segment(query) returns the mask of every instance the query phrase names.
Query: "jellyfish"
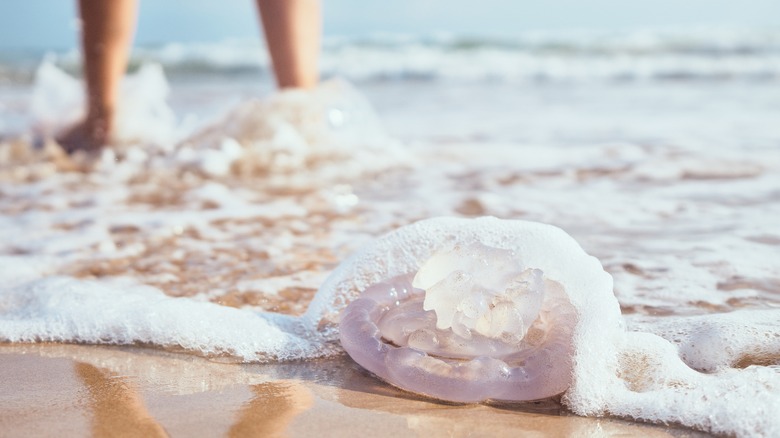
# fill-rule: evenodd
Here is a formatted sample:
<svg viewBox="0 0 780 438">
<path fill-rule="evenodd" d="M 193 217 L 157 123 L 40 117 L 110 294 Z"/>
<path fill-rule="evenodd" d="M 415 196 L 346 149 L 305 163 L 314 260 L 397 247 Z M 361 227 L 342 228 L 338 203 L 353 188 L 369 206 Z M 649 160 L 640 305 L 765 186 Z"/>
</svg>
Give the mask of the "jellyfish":
<svg viewBox="0 0 780 438">
<path fill-rule="evenodd" d="M 341 345 L 356 362 L 386 382 L 405 390 L 443 400 L 457 402 L 478 402 L 487 400 L 520 401 L 543 399 L 563 393 L 571 385 L 574 330 L 577 322 L 577 312 L 560 283 L 545 275 L 544 267 L 526 263 L 516 251 L 493 247 L 477 241 L 441 249 L 425 260 L 419 269 L 372 284 L 343 310 L 340 322 Z"/>
</svg>

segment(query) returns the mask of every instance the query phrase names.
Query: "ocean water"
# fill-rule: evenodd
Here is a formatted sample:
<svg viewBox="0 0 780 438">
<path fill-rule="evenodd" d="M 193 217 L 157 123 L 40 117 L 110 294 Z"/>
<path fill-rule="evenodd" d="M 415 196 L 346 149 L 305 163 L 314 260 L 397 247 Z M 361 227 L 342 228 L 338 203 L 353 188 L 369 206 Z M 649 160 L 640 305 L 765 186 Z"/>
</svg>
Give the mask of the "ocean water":
<svg viewBox="0 0 780 438">
<path fill-rule="evenodd" d="M 575 351 L 574 383 L 563 399 L 568 409 L 580 415 L 613 415 L 742 436 L 774 436 L 780 433 L 780 130 L 780 32 L 774 30 L 702 30 L 648 31 L 619 34 L 530 34 L 518 39 L 491 40 L 445 36 L 422 38 L 379 36 L 361 40 L 329 40 L 323 53 L 323 72 L 329 79 L 313 92 L 274 93 L 261 47 L 255 42 L 230 41 L 211 45 L 173 45 L 138 49 L 132 60 L 138 67 L 124 85 L 117 146 L 92 162 L 65 156 L 49 139 L 83 112 L 76 55 L 64 53 L 43 61 L 37 54 L 3 55 L 0 76 L 0 340 L 12 342 L 52 341 L 121 344 L 137 343 L 228 360 L 269 362 L 339 354 L 337 314 L 369 280 L 423 264 L 426 248 L 451 234 L 470 233 L 487 242 L 500 230 L 512 237 L 519 224 L 489 219 L 441 222 L 404 229 L 417 221 L 444 216 L 470 219 L 484 216 L 548 223 L 565 231 L 612 276 L 613 285 L 582 289 L 574 273 L 601 269 L 571 257 L 577 246 L 552 245 L 549 268 L 570 276 L 580 320 Z M 504 244 L 520 249 L 524 242 L 506 238 Z"/>
</svg>

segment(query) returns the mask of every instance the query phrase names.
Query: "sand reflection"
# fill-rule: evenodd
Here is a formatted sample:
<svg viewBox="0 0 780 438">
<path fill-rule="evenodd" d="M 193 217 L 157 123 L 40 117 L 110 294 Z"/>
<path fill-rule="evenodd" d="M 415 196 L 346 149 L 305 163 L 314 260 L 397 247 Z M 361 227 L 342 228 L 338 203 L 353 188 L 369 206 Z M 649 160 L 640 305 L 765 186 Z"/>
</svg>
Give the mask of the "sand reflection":
<svg viewBox="0 0 780 438">
<path fill-rule="evenodd" d="M 149 349 L 46 344 L 16 345 L 0 344 L 0 369 L 15 379 L 5 400 L 20 399 L 0 409 L 0 430 L 14 436 L 46 436 L 52 430 L 63 430 L 62 436 L 219 436 L 242 437 L 317 436 L 322 435 L 358 438 L 368 436 L 424 436 L 428 438 L 460 436 L 610 436 L 690 437 L 708 436 L 688 429 L 640 424 L 612 418 L 588 418 L 573 416 L 555 399 L 526 403 L 456 404 L 439 402 L 394 388 L 373 377 L 345 356 L 300 362 L 245 365 L 217 363 L 201 358 Z"/>
<path fill-rule="evenodd" d="M 89 364 L 77 362 L 74 366 L 76 374 L 83 383 L 88 392 L 89 405 L 93 413 L 92 431 L 94 436 L 112 436 L 167 437 L 168 435 L 162 426 L 150 415 L 138 393 L 131 383 L 120 377 L 113 376 L 109 373 Z"/>
<path fill-rule="evenodd" d="M 307 410 L 313 405 L 314 399 L 310 391 L 297 381 L 288 380 L 251 385 L 254 396 L 239 412 L 238 419 L 228 431 L 228 437 L 241 437 L 254 436 L 271 437 L 284 436 L 285 432 L 292 421 L 298 414 Z"/>
<path fill-rule="evenodd" d="M 165 437 L 169 436 L 164 427 L 149 412 L 140 394 L 140 390 L 130 379 L 121 377 L 110 371 L 84 362 L 74 362 L 75 375 L 87 390 L 86 405 L 93 414 L 92 425 L 92 435 L 97 436 L 122 436 Z M 286 431 L 297 415 L 311 408 L 314 403 L 314 396 L 300 381 L 290 380 L 271 381 L 247 386 L 253 396 L 236 411 L 235 420 L 225 434 L 230 437 L 273 437 L 286 436 Z"/>
</svg>

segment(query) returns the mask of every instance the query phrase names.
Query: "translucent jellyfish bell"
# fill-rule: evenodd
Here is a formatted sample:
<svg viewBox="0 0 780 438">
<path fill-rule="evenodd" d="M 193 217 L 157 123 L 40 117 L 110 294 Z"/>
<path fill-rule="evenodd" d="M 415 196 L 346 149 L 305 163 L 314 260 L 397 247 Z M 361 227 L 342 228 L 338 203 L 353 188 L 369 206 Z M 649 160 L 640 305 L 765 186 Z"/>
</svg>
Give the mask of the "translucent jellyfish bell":
<svg viewBox="0 0 780 438">
<path fill-rule="evenodd" d="M 342 344 L 352 358 L 384 380 L 403 389 L 451 401 L 471 402 L 489 399 L 506 400 L 533 400 L 560 394 L 570 385 L 572 336 L 576 320 L 576 313 L 561 285 L 544 277 L 543 271 L 537 268 L 523 266 L 514 252 L 475 243 L 434 254 L 415 272 L 389 279 L 370 287 L 342 313 L 340 328 Z"/>
</svg>

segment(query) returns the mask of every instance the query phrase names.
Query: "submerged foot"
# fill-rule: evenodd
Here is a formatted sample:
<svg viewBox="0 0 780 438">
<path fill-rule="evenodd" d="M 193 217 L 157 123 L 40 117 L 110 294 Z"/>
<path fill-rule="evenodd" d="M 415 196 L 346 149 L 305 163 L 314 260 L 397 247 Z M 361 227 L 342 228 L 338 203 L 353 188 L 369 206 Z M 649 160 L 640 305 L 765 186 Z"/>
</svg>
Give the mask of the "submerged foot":
<svg viewBox="0 0 780 438">
<path fill-rule="evenodd" d="M 111 133 L 110 118 L 87 118 L 71 127 L 55 139 L 69 155 L 78 151 L 91 152 L 99 151 L 109 143 Z"/>
</svg>

